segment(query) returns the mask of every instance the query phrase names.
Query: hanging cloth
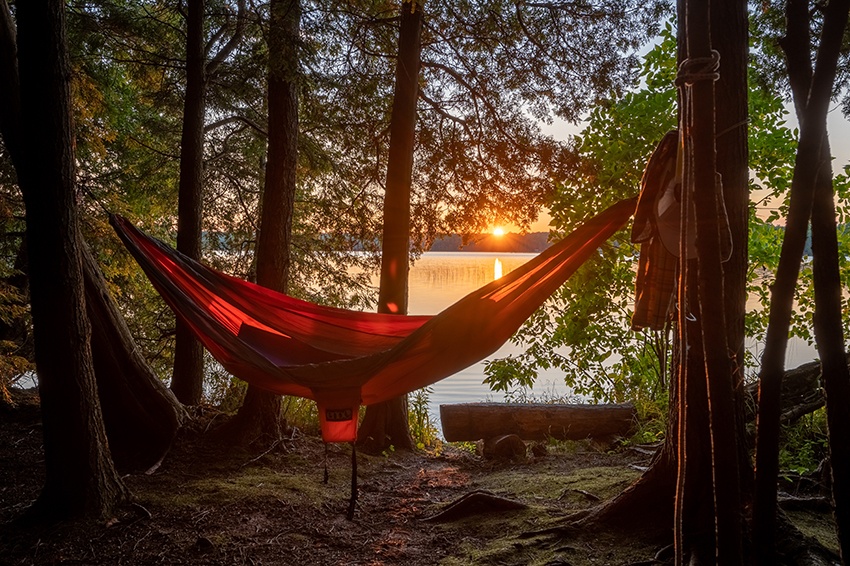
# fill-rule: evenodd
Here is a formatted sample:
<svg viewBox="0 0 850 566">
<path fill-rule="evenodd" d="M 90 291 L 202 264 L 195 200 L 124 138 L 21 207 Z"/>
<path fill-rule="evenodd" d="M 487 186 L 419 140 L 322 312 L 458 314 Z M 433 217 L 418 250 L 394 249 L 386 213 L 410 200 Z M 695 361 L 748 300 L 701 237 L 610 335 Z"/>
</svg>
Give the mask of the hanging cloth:
<svg viewBox="0 0 850 566">
<path fill-rule="evenodd" d="M 641 244 L 635 283 L 635 306 L 631 325 L 633 330 L 647 329 L 663 330 L 672 315 L 676 285 L 681 189 L 681 178 L 678 165 L 679 137 L 675 129 L 666 134 L 649 159 L 641 181 L 641 189 L 632 231 L 632 242 Z"/>
<path fill-rule="evenodd" d="M 317 401 L 323 438 L 327 442 L 351 442 L 356 439 L 358 407 L 386 401 L 447 377 L 495 352 L 546 299 L 615 232 L 624 226 L 635 209 L 636 198 L 616 203 L 531 260 L 496 281 L 479 288 L 435 316 L 401 316 L 335 309 L 302 301 L 213 270 L 134 228 L 126 219 L 112 214 L 109 219 L 119 236 L 168 305 L 228 372 L 258 387 L 279 394 L 302 396 Z"/>
</svg>

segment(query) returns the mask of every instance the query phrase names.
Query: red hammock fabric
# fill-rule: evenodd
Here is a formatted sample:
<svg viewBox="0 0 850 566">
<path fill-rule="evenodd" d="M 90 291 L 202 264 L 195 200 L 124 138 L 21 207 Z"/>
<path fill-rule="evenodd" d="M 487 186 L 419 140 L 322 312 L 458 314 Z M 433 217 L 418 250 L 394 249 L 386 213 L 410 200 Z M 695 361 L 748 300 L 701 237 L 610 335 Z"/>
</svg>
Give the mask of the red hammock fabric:
<svg viewBox="0 0 850 566">
<path fill-rule="evenodd" d="M 111 214 L 110 220 L 119 236 L 167 303 L 227 371 L 245 381 L 275 393 L 307 397 L 317 402 L 325 442 L 347 442 L 356 440 L 358 408 L 394 398 L 447 377 L 495 352 L 520 326 L 598 247 L 625 224 L 634 211 L 637 199 L 628 199 L 613 205 L 519 268 L 462 298 L 436 316 L 400 316 L 344 310 L 312 304 L 215 271 L 191 259 L 133 227 L 125 218 Z"/>
</svg>

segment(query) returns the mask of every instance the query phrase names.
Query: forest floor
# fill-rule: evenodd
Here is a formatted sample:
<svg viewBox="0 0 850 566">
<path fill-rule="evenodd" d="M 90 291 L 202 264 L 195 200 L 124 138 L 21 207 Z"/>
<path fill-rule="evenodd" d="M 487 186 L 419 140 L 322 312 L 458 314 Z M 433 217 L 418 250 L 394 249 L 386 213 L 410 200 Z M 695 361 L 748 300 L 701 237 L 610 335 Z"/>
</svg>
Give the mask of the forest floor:
<svg viewBox="0 0 850 566">
<path fill-rule="evenodd" d="M 319 438 L 297 434 L 268 451 L 249 452 L 223 447 L 207 440 L 203 426 L 189 427 L 157 470 L 123 477 L 134 498 L 108 521 L 59 525 L 48 528 L 21 527 L 14 522 L 38 496 L 43 480 L 43 455 L 38 404 L 25 401 L 12 411 L 0 414 L 0 564 L 5 565 L 184 565 L 467 565 L 631 565 L 660 563 L 653 558 L 671 542 L 669 529 L 648 523 L 633 531 L 597 530 L 554 535 L 542 533 L 568 515 L 613 496 L 638 477 L 650 458 L 648 451 L 630 447 L 602 447 L 587 443 L 563 443 L 538 446 L 526 461 L 486 460 L 464 447 L 444 445 L 440 450 L 392 453 L 378 456 L 358 454 L 359 497 L 354 520 L 346 520 L 350 486 L 350 446 L 330 445 L 327 455 Z M 463 496 L 480 490 L 527 505 L 521 509 L 489 508 L 492 498 L 463 509 L 462 516 L 438 521 L 427 520 Z M 836 547 L 829 514 L 806 513 L 798 524 L 829 547 Z M 322 483 L 326 459 L 330 473 L 328 484 Z"/>
</svg>

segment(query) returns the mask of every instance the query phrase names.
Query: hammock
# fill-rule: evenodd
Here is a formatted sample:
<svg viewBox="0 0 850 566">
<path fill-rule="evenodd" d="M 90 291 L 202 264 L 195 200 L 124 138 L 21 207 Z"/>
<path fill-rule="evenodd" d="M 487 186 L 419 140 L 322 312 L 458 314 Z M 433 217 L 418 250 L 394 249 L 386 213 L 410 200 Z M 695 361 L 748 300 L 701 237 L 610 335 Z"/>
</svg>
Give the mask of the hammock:
<svg viewBox="0 0 850 566">
<path fill-rule="evenodd" d="M 316 400 L 324 442 L 353 442 L 356 438 L 359 406 L 382 402 L 441 380 L 494 353 L 549 296 L 612 235 L 624 225 L 635 210 L 636 198 L 616 203 L 543 252 L 510 273 L 470 293 L 435 316 L 404 316 L 344 310 L 309 303 L 215 271 L 138 230 L 121 216 L 110 215 L 111 224 L 165 301 L 227 371 L 251 384 L 274 393 L 304 397 Z"/>
</svg>

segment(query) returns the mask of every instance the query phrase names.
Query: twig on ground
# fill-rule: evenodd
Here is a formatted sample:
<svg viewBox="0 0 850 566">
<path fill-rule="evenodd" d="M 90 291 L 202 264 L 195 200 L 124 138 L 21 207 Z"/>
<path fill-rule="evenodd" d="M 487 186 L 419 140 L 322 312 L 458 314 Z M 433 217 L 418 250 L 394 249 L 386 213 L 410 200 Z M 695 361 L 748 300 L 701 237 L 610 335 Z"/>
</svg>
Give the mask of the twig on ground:
<svg viewBox="0 0 850 566">
<path fill-rule="evenodd" d="M 246 462 L 241 465 L 242 468 L 259 460 L 271 452 L 281 443 L 283 439 L 276 439 L 269 448 L 254 458 Z"/>
</svg>

